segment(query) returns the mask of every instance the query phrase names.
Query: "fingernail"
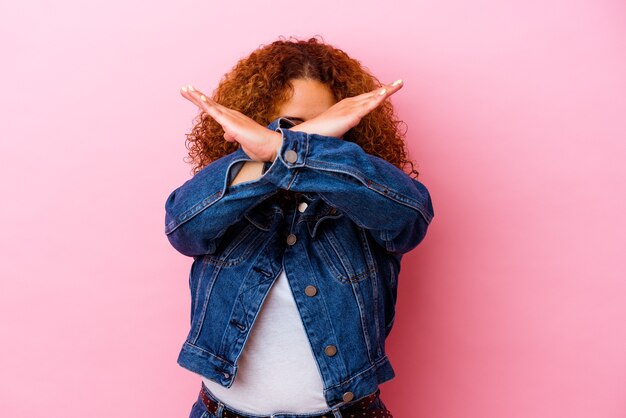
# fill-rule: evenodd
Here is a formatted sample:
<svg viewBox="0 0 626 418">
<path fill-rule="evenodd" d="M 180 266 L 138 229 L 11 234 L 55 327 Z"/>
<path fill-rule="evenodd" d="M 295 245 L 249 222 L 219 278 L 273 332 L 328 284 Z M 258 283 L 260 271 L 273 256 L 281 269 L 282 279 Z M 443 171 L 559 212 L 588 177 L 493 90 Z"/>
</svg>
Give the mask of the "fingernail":
<svg viewBox="0 0 626 418">
<path fill-rule="evenodd" d="M 202 94 L 201 96 L 201 100 L 206 102 L 207 100 L 206 96 Z"/>
<path fill-rule="evenodd" d="M 191 91 L 195 91 L 194 87 L 190 84 L 188 84 L 188 89 Z"/>
<path fill-rule="evenodd" d="M 402 83 L 404 81 L 401 79 L 399 79 L 395 81 L 392 85 L 392 86 L 396 86 Z"/>
<path fill-rule="evenodd" d="M 386 92 L 387 91 L 386 88 L 384 88 L 380 91 L 379 95 L 384 95 Z"/>
<path fill-rule="evenodd" d="M 187 87 L 186 86 L 182 86 L 182 88 L 181 88 L 183 92 L 187 92 Z"/>
</svg>

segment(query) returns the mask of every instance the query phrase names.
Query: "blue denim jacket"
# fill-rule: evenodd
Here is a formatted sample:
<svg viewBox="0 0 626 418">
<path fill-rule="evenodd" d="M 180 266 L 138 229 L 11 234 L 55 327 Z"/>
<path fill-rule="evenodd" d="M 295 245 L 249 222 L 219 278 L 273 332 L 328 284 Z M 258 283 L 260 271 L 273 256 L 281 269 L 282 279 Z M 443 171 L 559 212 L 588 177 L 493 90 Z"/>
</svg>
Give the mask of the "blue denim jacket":
<svg viewBox="0 0 626 418">
<path fill-rule="evenodd" d="M 385 342 L 394 322 L 398 275 L 402 256 L 421 242 L 434 215 L 430 194 L 424 185 L 384 160 L 366 153 L 357 144 L 332 137 L 289 130 L 294 124 L 286 118 L 277 118 L 267 127 L 282 134 L 282 143 L 275 161 L 265 164 L 265 171 L 259 179 L 229 186 L 245 161 L 251 160 L 241 148 L 209 164 L 171 193 L 166 201 L 165 232 L 172 246 L 181 253 L 193 258 L 189 276 L 191 299 L 190 330 L 177 359 L 179 365 L 228 387 L 232 385 L 237 373 L 238 360 L 263 301 L 281 269 L 285 270 L 324 385 L 325 398 L 330 407 L 336 408 L 374 392 L 380 384 L 395 377 L 395 373 L 385 352 Z"/>
</svg>

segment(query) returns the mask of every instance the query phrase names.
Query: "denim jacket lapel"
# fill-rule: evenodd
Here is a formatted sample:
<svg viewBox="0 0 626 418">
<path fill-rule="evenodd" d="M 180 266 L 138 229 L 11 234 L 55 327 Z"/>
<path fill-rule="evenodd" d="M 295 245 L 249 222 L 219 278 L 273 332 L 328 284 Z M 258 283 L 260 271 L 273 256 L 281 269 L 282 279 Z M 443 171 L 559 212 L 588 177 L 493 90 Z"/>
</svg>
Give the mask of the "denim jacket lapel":
<svg viewBox="0 0 626 418">
<path fill-rule="evenodd" d="M 303 193 L 302 198 L 308 205 L 305 211 L 300 217 L 299 222 L 306 222 L 307 228 L 309 233 L 312 238 L 315 238 L 317 232 L 323 221 L 339 218 L 344 215 L 335 208 L 327 203 L 319 194 L 309 193 Z"/>
</svg>

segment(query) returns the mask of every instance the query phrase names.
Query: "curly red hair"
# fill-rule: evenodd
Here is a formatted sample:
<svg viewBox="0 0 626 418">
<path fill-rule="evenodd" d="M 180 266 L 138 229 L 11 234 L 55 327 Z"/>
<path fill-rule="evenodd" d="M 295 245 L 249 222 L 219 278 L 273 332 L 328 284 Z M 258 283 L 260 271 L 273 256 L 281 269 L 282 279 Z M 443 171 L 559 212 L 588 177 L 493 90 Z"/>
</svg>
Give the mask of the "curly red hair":
<svg viewBox="0 0 626 418">
<path fill-rule="evenodd" d="M 293 91 L 290 79 L 315 79 L 327 85 L 337 101 L 371 91 L 383 85 L 356 60 L 348 56 L 345 52 L 314 37 L 307 40 L 287 39 L 282 38 L 268 45 L 262 45 L 247 57 L 240 60 L 229 73 L 225 74 L 212 96 L 213 100 L 227 107 L 241 112 L 265 127 L 280 114 L 276 114 L 279 106 L 290 98 Z M 420 175 L 408 158 L 404 139 L 406 131 L 399 129 L 405 123 L 396 118 L 390 101 L 386 100 L 362 119 L 360 123 L 344 134 L 343 139 L 356 143 L 367 153 L 379 157 L 404 170 L 408 167 L 408 173 L 416 178 Z M 190 150 L 186 161 L 194 164 L 193 175 L 208 164 L 236 150 L 239 144 L 225 141 L 223 128 L 204 111 L 196 117 L 197 122 L 187 137 L 186 147 Z"/>
</svg>

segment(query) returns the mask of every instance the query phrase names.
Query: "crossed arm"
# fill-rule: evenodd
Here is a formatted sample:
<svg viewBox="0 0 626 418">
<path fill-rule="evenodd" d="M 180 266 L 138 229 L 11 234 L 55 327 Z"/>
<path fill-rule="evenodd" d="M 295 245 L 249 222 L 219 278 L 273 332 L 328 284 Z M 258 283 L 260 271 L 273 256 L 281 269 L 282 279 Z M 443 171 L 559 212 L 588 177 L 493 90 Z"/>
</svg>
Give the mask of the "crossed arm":
<svg viewBox="0 0 626 418">
<path fill-rule="evenodd" d="M 281 128 L 280 117 L 272 130 L 262 126 L 238 112 L 219 105 L 195 90 L 185 91 L 183 95 L 198 104 L 224 128 L 226 141 L 237 141 L 241 146 L 238 156 L 221 159 L 211 164 L 170 194 L 166 203 L 166 233 L 172 245 L 185 255 L 199 255 L 214 251 L 218 241 L 228 227 L 242 218 L 247 211 L 268 196 L 281 189 L 305 192 L 316 192 L 330 204 L 342 211 L 358 225 L 369 230 L 378 243 L 391 252 L 405 253 L 421 241 L 434 214 L 429 193 L 425 186 L 386 161 L 367 154 L 356 144 L 338 139 L 349 129 L 357 124 L 363 116 L 400 88 L 401 83 L 358 96 L 342 100 L 320 115 L 289 129 Z M 231 169 L 235 165 L 239 170 L 231 181 Z M 272 162 L 270 168 L 262 174 L 263 164 Z"/>
</svg>

